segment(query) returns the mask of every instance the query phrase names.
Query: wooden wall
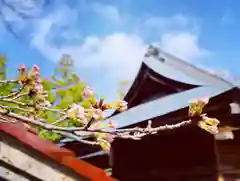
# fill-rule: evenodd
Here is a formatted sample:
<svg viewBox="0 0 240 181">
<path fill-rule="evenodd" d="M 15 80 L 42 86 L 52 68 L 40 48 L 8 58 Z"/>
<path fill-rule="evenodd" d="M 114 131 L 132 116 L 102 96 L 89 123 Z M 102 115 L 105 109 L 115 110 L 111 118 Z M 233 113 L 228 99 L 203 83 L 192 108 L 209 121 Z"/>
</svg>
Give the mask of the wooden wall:
<svg viewBox="0 0 240 181">
<path fill-rule="evenodd" d="M 237 181 L 238 178 L 240 181 L 240 131 L 235 131 L 234 134 L 234 139 L 232 140 L 217 141 L 218 157 L 219 167 L 219 171 L 223 176 L 225 179 L 225 181 Z"/>
<path fill-rule="evenodd" d="M 113 176 L 123 181 L 140 181 L 144 180 L 153 181 L 157 180 L 168 181 L 209 181 L 216 180 L 217 174 L 217 164 L 215 155 L 214 140 L 213 136 L 195 126 L 190 126 L 156 136 L 150 136 L 140 141 L 122 140 L 115 140 L 113 147 Z M 114 155 L 118 155 L 115 158 Z"/>
</svg>

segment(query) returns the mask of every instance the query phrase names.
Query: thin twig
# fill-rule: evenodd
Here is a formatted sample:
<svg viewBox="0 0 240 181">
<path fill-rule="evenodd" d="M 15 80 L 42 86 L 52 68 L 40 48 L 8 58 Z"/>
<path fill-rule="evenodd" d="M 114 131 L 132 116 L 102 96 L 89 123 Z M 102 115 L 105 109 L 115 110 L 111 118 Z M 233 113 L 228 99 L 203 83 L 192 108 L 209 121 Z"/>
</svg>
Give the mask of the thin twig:
<svg viewBox="0 0 240 181">
<path fill-rule="evenodd" d="M 59 131 L 54 130 L 53 132 L 59 134 L 60 134 L 65 137 L 71 138 L 79 142 L 86 144 L 93 145 L 93 146 L 95 145 L 99 145 L 99 143 L 95 141 L 93 141 L 85 140 L 78 136 L 73 133 L 66 132 L 60 131 Z"/>
<path fill-rule="evenodd" d="M 11 120 L 10 120 L 5 117 L 1 115 L 0 116 L 0 122 L 7 123 L 16 123 L 18 121 L 14 120 L 15 121 Z"/>
<path fill-rule="evenodd" d="M 16 107 L 8 106 L 0 105 L 1 108 L 8 110 L 13 109 L 25 112 L 34 112 L 32 111 L 24 108 Z"/>
<path fill-rule="evenodd" d="M 64 121 L 68 118 L 65 116 L 56 121 L 50 124 L 52 125 L 56 125 L 56 124 Z"/>
<path fill-rule="evenodd" d="M 21 97 L 28 96 L 30 94 L 28 93 L 21 93 L 23 94 L 19 94 L 12 98 L 14 100 L 15 100 Z"/>
<path fill-rule="evenodd" d="M 39 106 L 40 109 L 48 111 L 55 112 L 59 113 L 63 115 L 66 115 L 66 113 L 62 110 L 50 108 L 49 107 Z"/>
<path fill-rule="evenodd" d="M 56 126 L 49 124 L 43 122 L 47 122 L 45 120 L 41 119 L 42 120 L 37 120 L 31 119 L 27 117 L 11 112 L 0 110 L 0 114 L 2 114 L 11 117 L 9 118 L 14 118 L 25 123 L 29 123 L 34 125 L 39 126 L 45 129 L 50 130 L 66 131 L 68 132 L 79 131 L 83 131 L 84 129 L 84 127 L 62 127 Z"/>
<path fill-rule="evenodd" d="M 96 119 L 92 118 L 91 119 L 86 125 L 84 128 L 86 130 L 89 128 L 94 121 Z"/>
<path fill-rule="evenodd" d="M 186 121 L 182 121 L 182 122 L 171 125 L 166 125 L 153 128 L 147 128 L 149 129 L 143 128 L 138 128 L 140 127 L 134 128 L 122 129 L 114 130 L 113 132 L 117 133 L 132 132 L 146 133 L 151 132 L 157 132 L 165 130 L 171 130 L 181 127 L 189 125 L 193 123 L 193 121 L 192 120 L 188 120 Z"/>
<path fill-rule="evenodd" d="M 6 98 L 2 98 L 4 99 L 0 99 L 0 101 L 5 102 L 16 104 L 22 106 L 33 106 L 33 104 L 25 103 L 15 100 Z"/>
<path fill-rule="evenodd" d="M 18 83 L 18 80 L 0 80 L 1 85 L 2 84 L 5 84 Z"/>
<path fill-rule="evenodd" d="M 68 118 L 65 116 L 56 121 L 50 124 L 52 125 L 56 125 L 56 124 L 64 121 Z M 45 132 L 47 132 L 47 130 L 43 130 L 43 134 Z"/>
</svg>

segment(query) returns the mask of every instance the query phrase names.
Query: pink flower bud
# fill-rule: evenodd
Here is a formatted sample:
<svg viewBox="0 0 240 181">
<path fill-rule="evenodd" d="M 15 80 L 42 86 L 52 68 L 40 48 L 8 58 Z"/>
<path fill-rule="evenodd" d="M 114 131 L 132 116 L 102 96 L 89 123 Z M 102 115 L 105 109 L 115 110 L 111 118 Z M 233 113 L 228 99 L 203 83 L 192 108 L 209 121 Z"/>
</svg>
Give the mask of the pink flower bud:
<svg viewBox="0 0 240 181">
<path fill-rule="evenodd" d="M 115 121 L 113 120 L 109 120 L 108 125 L 110 128 L 116 128 L 117 125 Z"/>
<path fill-rule="evenodd" d="M 25 72 L 26 70 L 26 66 L 23 64 L 21 64 L 19 68 L 20 71 Z"/>
<path fill-rule="evenodd" d="M 36 64 L 35 66 L 34 64 L 33 69 L 35 72 L 39 72 L 40 70 L 40 69 Z"/>
</svg>

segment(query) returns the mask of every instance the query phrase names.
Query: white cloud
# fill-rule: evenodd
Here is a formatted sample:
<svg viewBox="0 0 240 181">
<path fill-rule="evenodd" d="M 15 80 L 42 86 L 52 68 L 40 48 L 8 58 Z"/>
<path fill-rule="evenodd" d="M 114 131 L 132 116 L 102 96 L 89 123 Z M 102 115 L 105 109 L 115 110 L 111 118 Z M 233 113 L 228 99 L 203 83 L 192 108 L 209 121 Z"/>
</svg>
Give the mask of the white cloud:
<svg viewBox="0 0 240 181">
<path fill-rule="evenodd" d="M 57 37 L 61 37 L 69 40 L 74 39 L 81 37 L 79 31 L 76 30 L 76 24 L 78 20 L 77 17 L 77 12 L 72 10 L 66 6 L 61 6 L 57 11 L 44 18 L 40 19 L 35 22 L 35 31 L 31 40 L 31 44 L 39 51 L 49 59 L 51 60 L 58 61 L 62 54 L 61 48 L 59 48 L 52 43 L 52 40 Z M 55 30 L 59 28 L 63 28 L 66 30 L 59 32 Z"/>
<path fill-rule="evenodd" d="M 186 32 L 182 32 L 180 33 L 174 34 L 168 33 L 164 34 L 161 38 L 160 44 L 162 48 L 166 51 L 170 53 L 173 53 L 174 55 L 187 61 L 191 61 L 204 59 L 204 58 L 210 54 L 211 53 L 207 50 L 200 47 L 198 43 L 198 38 L 196 35 Z"/>
<path fill-rule="evenodd" d="M 71 20 L 71 16 L 65 16 L 66 13 L 62 12 L 62 10 L 68 11 L 65 8 L 44 19 L 38 20 L 35 34 L 31 44 L 36 47 L 39 51 L 49 59 L 56 61 L 60 58 L 63 53 L 70 54 L 76 62 L 76 66 L 91 69 L 103 69 L 112 77 L 117 80 L 130 79 L 130 80 L 135 76 L 147 47 L 147 43 L 143 34 L 138 34 L 122 32 L 115 32 L 103 37 L 95 36 L 86 36 L 83 40 L 81 44 L 79 44 L 56 46 L 51 42 L 51 36 L 56 35 L 52 28 L 52 27 L 57 25 L 60 26 Z M 193 61 L 197 59 L 204 58 L 208 53 L 208 51 L 200 47 L 198 43 L 198 34 L 195 30 L 197 25 L 192 20 L 180 14 L 169 17 L 149 17 L 144 23 L 138 24 L 137 22 L 136 26 L 143 29 L 146 28 L 147 33 L 151 33 L 152 28 L 158 29 L 161 33 L 157 35 L 154 41 L 162 48 L 167 51 L 182 58 Z M 109 6 L 98 4 L 92 6 L 94 10 L 107 18 L 117 19 L 122 21 L 123 19 L 117 8 L 113 6 Z M 132 21 L 132 25 L 136 22 Z M 72 19 L 76 18 L 74 15 Z"/>
<path fill-rule="evenodd" d="M 108 20 L 114 23 L 120 23 L 122 22 L 122 18 L 118 8 L 116 6 L 100 4 L 101 3 L 94 3 L 90 5 L 93 11 L 93 12 L 107 20 Z"/>
<path fill-rule="evenodd" d="M 37 26 L 36 27 L 36 28 L 38 31 L 34 36 L 32 40 L 31 39 L 31 44 L 47 58 L 55 61 L 59 59 L 60 56 L 61 58 L 61 53 L 58 49 L 53 47 L 48 41 L 47 39 L 50 31 L 52 27 L 54 20 L 52 19 L 44 19 L 39 21 Z"/>
<path fill-rule="evenodd" d="M 88 37 L 84 40 L 83 44 L 76 46 L 63 46 L 59 48 L 54 47 L 48 44 L 48 42 L 42 38 L 49 27 L 49 22 L 44 22 L 46 24 L 39 35 L 35 37 L 32 43 L 42 53 L 47 57 L 56 60 L 60 58 L 62 54 L 67 54 L 71 55 L 76 62 L 76 66 L 84 68 L 93 69 L 103 69 L 107 71 L 114 78 L 119 80 L 122 79 L 131 79 L 136 73 L 139 67 L 147 47 L 147 46 L 140 37 L 134 35 L 123 33 L 114 33 L 103 38 L 96 37 L 92 36 Z"/>
</svg>

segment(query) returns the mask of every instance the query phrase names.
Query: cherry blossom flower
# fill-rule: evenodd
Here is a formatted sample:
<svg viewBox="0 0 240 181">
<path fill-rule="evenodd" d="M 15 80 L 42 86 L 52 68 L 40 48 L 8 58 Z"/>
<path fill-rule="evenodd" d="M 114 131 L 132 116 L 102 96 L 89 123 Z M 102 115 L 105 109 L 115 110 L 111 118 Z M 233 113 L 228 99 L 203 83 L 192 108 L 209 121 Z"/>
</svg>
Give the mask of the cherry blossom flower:
<svg viewBox="0 0 240 181">
<path fill-rule="evenodd" d="M 89 86 L 85 87 L 85 88 L 83 92 L 83 97 L 87 99 L 88 98 L 89 98 L 94 95 L 94 93 L 90 87 Z"/>
<path fill-rule="evenodd" d="M 220 123 L 218 119 L 212 118 L 206 117 L 208 116 L 203 116 L 202 118 L 204 122 L 205 122 L 209 125 L 214 126 L 216 126 Z"/>
<path fill-rule="evenodd" d="M 123 100 L 121 100 L 117 102 L 116 105 L 116 109 L 120 112 L 126 111 L 128 107 L 127 105 L 129 104 L 125 101 Z"/>
<path fill-rule="evenodd" d="M 212 134 L 217 134 L 219 132 L 218 129 L 217 124 L 218 126 L 219 122 L 217 119 L 209 118 L 205 116 L 204 116 L 202 120 L 198 122 L 198 126 L 202 129 L 203 129 L 208 132 Z"/>
<path fill-rule="evenodd" d="M 68 118 L 69 117 L 71 118 L 76 117 L 78 118 L 85 123 L 87 122 L 87 120 L 85 116 L 85 109 L 80 105 L 76 104 L 72 104 L 71 108 L 67 111 Z"/>
<path fill-rule="evenodd" d="M 100 109 L 93 109 L 93 113 L 92 117 L 96 120 L 99 120 L 102 116 L 102 110 Z"/>
<path fill-rule="evenodd" d="M 192 116 L 201 115 L 204 107 L 207 103 L 208 105 L 209 99 L 210 98 L 203 98 L 199 99 L 196 99 L 191 101 L 189 107 L 189 116 Z"/>
</svg>

